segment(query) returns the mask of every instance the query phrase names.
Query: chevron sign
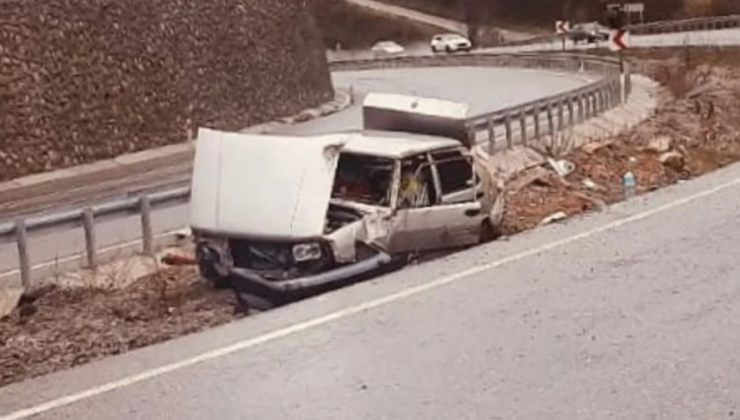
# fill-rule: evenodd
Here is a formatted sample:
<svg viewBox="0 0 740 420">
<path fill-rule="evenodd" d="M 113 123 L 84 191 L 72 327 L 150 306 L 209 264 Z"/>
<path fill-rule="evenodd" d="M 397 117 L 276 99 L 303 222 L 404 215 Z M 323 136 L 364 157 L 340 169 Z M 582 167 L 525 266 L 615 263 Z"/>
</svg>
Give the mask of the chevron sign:
<svg viewBox="0 0 740 420">
<path fill-rule="evenodd" d="M 556 29 L 556 33 L 559 35 L 563 35 L 569 32 L 570 30 L 570 22 L 566 21 L 556 21 L 555 27 Z"/>
<path fill-rule="evenodd" d="M 629 46 L 629 31 L 622 29 L 611 31 L 609 39 L 609 46 L 612 51 L 621 51 L 627 49 Z"/>
</svg>

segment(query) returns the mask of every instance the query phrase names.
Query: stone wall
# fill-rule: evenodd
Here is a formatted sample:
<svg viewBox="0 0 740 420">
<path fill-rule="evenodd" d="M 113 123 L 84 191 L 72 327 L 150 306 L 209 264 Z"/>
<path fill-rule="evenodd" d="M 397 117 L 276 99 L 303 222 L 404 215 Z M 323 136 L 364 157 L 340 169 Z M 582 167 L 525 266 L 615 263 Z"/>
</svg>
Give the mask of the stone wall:
<svg viewBox="0 0 740 420">
<path fill-rule="evenodd" d="M 313 16 L 311 1 L 301 0 L 0 0 L 0 180 L 86 163 L 144 149 L 186 141 L 188 126 L 203 126 L 233 130 L 296 112 L 331 99 L 333 94 L 322 38 Z"/>
</svg>

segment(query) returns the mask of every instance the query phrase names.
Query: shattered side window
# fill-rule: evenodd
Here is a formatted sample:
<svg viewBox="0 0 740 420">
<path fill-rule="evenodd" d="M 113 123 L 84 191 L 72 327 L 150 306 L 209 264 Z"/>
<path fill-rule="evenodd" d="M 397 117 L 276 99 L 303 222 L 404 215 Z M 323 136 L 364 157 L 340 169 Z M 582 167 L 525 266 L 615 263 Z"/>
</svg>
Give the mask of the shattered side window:
<svg viewBox="0 0 740 420">
<path fill-rule="evenodd" d="M 408 158 L 402 160 L 401 165 L 401 177 L 399 186 L 397 208 L 419 208 L 428 207 L 436 203 L 437 198 L 430 164 L 425 154 L 421 154 Z"/>
<path fill-rule="evenodd" d="M 372 205 L 388 207 L 390 203 L 390 192 L 393 173 L 394 160 L 387 158 L 341 152 L 336 173 L 332 198 Z"/>
</svg>

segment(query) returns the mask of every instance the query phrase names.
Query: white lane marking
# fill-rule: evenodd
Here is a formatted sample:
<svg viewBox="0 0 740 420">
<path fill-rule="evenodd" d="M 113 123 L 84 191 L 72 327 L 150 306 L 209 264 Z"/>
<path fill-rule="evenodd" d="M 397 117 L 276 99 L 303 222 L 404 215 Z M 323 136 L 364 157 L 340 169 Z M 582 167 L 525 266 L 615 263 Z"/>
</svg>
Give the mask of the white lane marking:
<svg viewBox="0 0 740 420">
<path fill-rule="evenodd" d="M 80 392 L 48 401 L 29 408 L 19 410 L 1 417 L 0 420 L 20 420 L 56 409 L 112 391 L 133 385 L 137 383 L 192 366 L 199 363 L 211 360 L 286 337 L 348 317 L 355 314 L 383 306 L 460 280 L 470 276 L 591 237 L 596 235 L 661 213 L 706 197 L 740 184 L 740 177 L 731 181 L 697 193 L 592 229 L 584 232 L 479 266 L 386 296 L 350 307 L 319 317 L 298 323 L 189 358 L 130 376 Z"/>
</svg>

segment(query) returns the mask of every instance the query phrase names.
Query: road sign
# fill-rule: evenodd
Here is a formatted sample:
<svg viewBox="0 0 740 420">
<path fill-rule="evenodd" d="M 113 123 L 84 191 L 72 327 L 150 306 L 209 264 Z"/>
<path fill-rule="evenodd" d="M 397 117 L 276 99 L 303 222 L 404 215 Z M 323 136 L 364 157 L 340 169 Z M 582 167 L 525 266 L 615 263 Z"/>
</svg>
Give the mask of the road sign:
<svg viewBox="0 0 740 420">
<path fill-rule="evenodd" d="M 644 11 L 644 3 L 627 3 L 623 5 L 623 11 L 629 13 L 643 13 Z"/>
<path fill-rule="evenodd" d="M 566 21 L 562 21 L 558 20 L 555 25 L 557 35 L 562 35 L 567 34 L 570 30 L 570 22 Z"/>
<path fill-rule="evenodd" d="M 610 31 L 609 44 L 609 48 L 613 51 L 621 51 L 627 49 L 629 46 L 629 31 L 622 29 Z"/>
</svg>

